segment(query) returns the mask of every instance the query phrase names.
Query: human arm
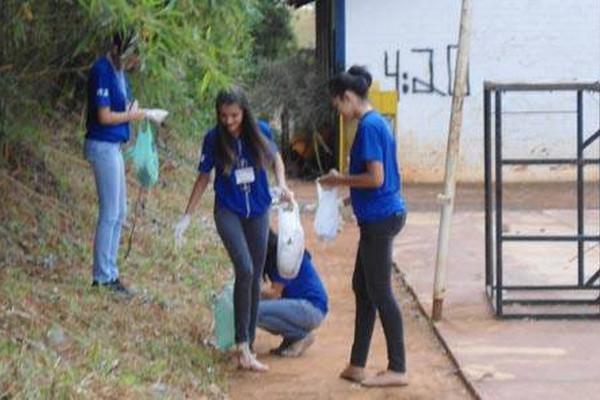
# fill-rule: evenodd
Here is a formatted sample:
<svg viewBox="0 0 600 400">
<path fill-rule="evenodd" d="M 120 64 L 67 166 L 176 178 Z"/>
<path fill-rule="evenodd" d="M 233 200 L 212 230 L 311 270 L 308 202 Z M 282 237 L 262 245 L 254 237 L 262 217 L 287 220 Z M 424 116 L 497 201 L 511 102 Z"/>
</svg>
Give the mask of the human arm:
<svg viewBox="0 0 600 400">
<path fill-rule="evenodd" d="M 379 161 L 368 161 L 366 164 L 366 171 L 360 174 L 341 174 L 335 170 L 332 170 L 327 174 L 319 178 L 320 183 L 325 186 L 346 186 L 356 188 L 377 189 L 383 184 L 385 176 L 384 175 L 383 163 Z"/>
<path fill-rule="evenodd" d="M 209 173 L 199 173 L 194 184 L 185 212 L 178 223 L 175 225 L 174 232 L 176 246 L 181 246 L 183 243 L 183 234 L 189 225 L 191 218 L 191 214 L 195 209 L 204 192 L 205 191 L 209 181 L 210 175 Z"/>
<path fill-rule="evenodd" d="M 110 110 L 110 107 L 98 107 L 98 121 L 103 125 L 115 125 L 127 122 L 142 120 L 145 116 L 145 110 L 137 107 L 137 102 L 133 102 L 127 111 L 121 112 L 114 111 Z"/>
<path fill-rule="evenodd" d="M 192 191 L 185 210 L 185 215 L 191 215 L 195 209 L 198 203 L 206 189 L 208 185 L 210 178 L 210 173 L 199 173 L 194 184 Z"/>
<path fill-rule="evenodd" d="M 276 299 L 281 298 L 285 285 L 283 283 L 279 282 L 271 282 L 270 286 L 266 286 L 262 292 L 261 293 L 261 298 L 264 299 Z"/>
<path fill-rule="evenodd" d="M 145 115 L 145 110 L 138 108 L 138 102 L 133 100 L 128 81 L 126 77 L 126 92 L 124 100 L 125 104 L 125 111 L 115 111 L 110 109 L 113 107 L 113 100 L 120 97 L 120 92 L 114 92 L 115 80 L 114 74 L 106 63 L 100 63 L 93 67 L 90 73 L 90 82 L 88 88 L 93 98 L 89 100 L 94 103 L 96 110 L 96 116 L 99 123 L 103 125 L 114 125 L 129 122 L 129 121 L 142 119 Z"/>
<path fill-rule="evenodd" d="M 294 201 L 294 195 L 287 186 L 285 175 L 285 167 L 281 155 L 277 151 L 274 158 L 274 172 L 277 185 L 281 190 L 281 196 L 283 200 L 290 202 Z"/>
</svg>

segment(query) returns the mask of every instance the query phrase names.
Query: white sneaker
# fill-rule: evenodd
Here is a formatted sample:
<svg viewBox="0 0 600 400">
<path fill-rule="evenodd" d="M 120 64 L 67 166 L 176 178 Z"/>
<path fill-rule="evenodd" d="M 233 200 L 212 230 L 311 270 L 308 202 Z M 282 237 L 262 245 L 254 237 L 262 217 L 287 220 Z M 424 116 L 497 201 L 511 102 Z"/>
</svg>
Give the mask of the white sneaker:
<svg viewBox="0 0 600 400">
<path fill-rule="evenodd" d="M 312 332 L 310 332 L 303 338 L 293 343 L 285 349 L 281 351 L 281 357 L 298 357 L 302 355 L 314 342 L 315 338 Z"/>
</svg>

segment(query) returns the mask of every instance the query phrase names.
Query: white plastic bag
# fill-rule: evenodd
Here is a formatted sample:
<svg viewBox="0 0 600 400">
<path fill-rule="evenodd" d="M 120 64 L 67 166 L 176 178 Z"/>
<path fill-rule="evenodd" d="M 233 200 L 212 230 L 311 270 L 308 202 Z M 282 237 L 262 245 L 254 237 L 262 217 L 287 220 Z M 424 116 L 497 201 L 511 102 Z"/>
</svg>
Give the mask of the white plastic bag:
<svg viewBox="0 0 600 400">
<path fill-rule="evenodd" d="M 336 188 L 326 189 L 322 188 L 321 184 L 316 181 L 318 202 L 314 222 L 314 228 L 317 236 L 323 239 L 333 239 L 337 237 L 342 222 L 342 218 L 339 206 L 340 202 Z"/>
<path fill-rule="evenodd" d="M 304 232 L 301 224 L 298 204 L 295 201 L 290 204 L 283 204 L 279 207 L 278 216 L 278 225 L 277 264 L 279 275 L 285 279 L 292 279 L 296 277 L 299 271 L 305 249 Z"/>
<path fill-rule="evenodd" d="M 145 117 L 149 119 L 160 125 L 165 119 L 168 115 L 170 113 L 166 110 L 162 109 L 146 109 L 145 112 Z"/>
</svg>

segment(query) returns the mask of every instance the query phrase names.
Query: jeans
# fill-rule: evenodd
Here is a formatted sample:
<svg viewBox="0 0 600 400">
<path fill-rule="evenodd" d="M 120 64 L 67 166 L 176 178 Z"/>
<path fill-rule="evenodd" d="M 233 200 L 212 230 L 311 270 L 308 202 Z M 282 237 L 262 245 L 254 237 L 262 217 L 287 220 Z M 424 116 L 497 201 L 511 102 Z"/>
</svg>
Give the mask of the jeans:
<svg viewBox="0 0 600 400">
<path fill-rule="evenodd" d="M 124 162 L 120 148 L 120 143 L 113 143 L 86 139 L 84 147 L 85 158 L 91 163 L 94 175 L 99 204 L 99 209 L 94 241 L 93 262 L 93 280 L 99 283 L 107 283 L 116 280 L 119 275 L 117 263 L 117 257 L 119 246 L 122 226 L 125 221 L 127 204 L 126 195 L 126 186 Z"/>
<path fill-rule="evenodd" d="M 387 346 L 388 364 L 388 369 L 398 372 L 406 372 L 405 357 L 405 350 L 403 332 L 403 324 L 400 310 L 394 296 L 391 285 L 392 247 L 393 240 L 405 224 L 406 214 L 397 214 L 379 221 L 365 223 L 360 226 L 360 238 L 352 284 L 355 295 L 356 307 L 354 340 L 352 348 L 350 363 L 355 366 L 365 367 L 373 331 L 376 316 L 378 312 L 383 328 Z"/>
<path fill-rule="evenodd" d="M 234 298 L 235 337 L 236 343 L 248 342 L 251 347 L 255 339 L 257 320 L 257 312 L 260 295 L 260 288 L 264 263 L 266 258 L 269 218 L 268 211 L 259 216 L 248 218 L 242 218 L 225 208 L 216 206 L 214 212 L 214 216 L 217 229 L 235 269 Z"/>
<path fill-rule="evenodd" d="M 268 331 L 273 334 L 282 335 L 284 339 L 294 342 L 303 338 L 310 332 L 320 325 L 324 318 L 323 312 L 308 301 L 303 299 L 289 299 L 283 298 L 279 299 L 261 300 L 258 309 L 258 326 Z"/>
</svg>

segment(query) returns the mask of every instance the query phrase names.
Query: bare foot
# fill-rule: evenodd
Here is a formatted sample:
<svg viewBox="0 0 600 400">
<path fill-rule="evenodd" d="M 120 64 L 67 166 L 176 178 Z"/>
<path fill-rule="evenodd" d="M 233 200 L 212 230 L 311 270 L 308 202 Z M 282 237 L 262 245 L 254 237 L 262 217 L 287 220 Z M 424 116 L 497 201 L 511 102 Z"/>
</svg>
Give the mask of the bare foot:
<svg viewBox="0 0 600 400">
<path fill-rule="evenodd" d="M 339 377 L 346 380 L 358 383 L 360 383 L 365 379 L 365 375 L 364 368 L 355 366 L 350 364 L 340 373 Z"/>
<path fill-rule="evenodd" d="M 265 372 L 269 370 L 269 368 L 267 365 L 260 362 L 251 354 L 240 353 L 238 356 L 238 367 L 241 369 L 258 372 Z"/>
<path fill-rule="evenodd" d="M 375 376 L 368 377 L 362 380 L 361 384 L 366 387 L 379 387 L 402 386 L 406 386 L 409 384 L 408 379 L 405 373 L 396 372 L 391 370 L 379 371 Z"/>
</svg>

